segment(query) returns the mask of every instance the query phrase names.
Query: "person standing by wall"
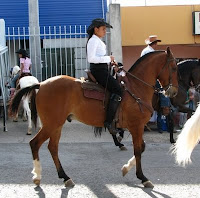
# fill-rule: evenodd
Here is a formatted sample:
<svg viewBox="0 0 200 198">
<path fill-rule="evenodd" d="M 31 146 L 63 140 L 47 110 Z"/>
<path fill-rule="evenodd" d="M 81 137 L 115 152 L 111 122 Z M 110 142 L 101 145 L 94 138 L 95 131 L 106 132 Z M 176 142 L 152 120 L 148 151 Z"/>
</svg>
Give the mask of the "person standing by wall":
<svg viewBox="0 0 200 198">
<path fill-rule="evenodd" d="M 162 42 L 160 41 L 162 40 L 158 39 L 157 35 L 151 35 L 146 39 L 145 40 L 146 45 L 147 43 L 147 47 L 144 48 L 141 53 L 141 57 L 144 56 L 144 55 L 154 51 L 158 48 L 157 47 L 158 42 Z M 150 122 L 156 122 L 157 118 L 157 113 L 158 112 L 154 111 L 152 116 L 150 120 Z"/>
<path fill-rule="evenodd" d="M 141 53 L 141 57 L 150 52 L 152 52 L 156 50 L 158 45 L 159 44 L 157 43 L 162 41 L 158 39 L 157 35 L 151 35 L 146 39 L 145 40 L 146 45 L 147 43 L 147 47 L 143 49 Z"/>
</svg>

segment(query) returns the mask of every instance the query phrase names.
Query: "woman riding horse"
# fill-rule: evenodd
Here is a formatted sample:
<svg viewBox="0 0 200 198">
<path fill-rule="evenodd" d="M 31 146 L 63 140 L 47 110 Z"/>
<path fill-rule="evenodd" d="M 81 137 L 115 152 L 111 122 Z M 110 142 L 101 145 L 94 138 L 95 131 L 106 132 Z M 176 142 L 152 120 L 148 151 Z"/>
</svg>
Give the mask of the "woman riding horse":
<svg viewBox="0 0 200 198">
<path fill-rule="evenodd" d="M 106 120 L 104 121 L 104 125 L 109 131 L 112 135 L 116 135 L 119 131 L 115 128 L 113 127 L 112 122 L 113 120 L 118 107 L 121 101 L 122 93 L 120 86 L 116 79 L 115 79 L 109 74 L 108 65 L 110 62 L 114 62 L 114 58 L 111 54 L 111 56 L 105 56 L 106 52 L 106 46 L 101 39 L 105 36 L 106 32 L 106 27 L 111 28 L 112 28 L 112 26 L 104 21 L 104 19 L 102 19 L 98 18 L 93 20 L 91 25 L 88 28 L 87 32 L 89 36 L 88 38 L 87 47 L 87 55 L 88 61 L 90 64 L 90 68 L 91 72 L 99 84 L 103 86 L 105 90 L 110 92 L 110 99 L 108 103 L 106 114 Z"/>
</svg>

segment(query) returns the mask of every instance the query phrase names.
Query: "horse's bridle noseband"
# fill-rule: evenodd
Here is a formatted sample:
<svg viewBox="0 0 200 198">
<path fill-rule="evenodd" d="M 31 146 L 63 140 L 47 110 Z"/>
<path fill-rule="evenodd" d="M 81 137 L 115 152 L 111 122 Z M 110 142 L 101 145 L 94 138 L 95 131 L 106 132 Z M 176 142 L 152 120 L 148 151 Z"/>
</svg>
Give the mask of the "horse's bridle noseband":
<svg viewBox="0 0 200 198">
<path fill-rule="evenodd" d="M 162 88 L 165 90 L 171 89 L 169 88 L 173 86 L 173 85 L 172 82 L 172 73 L 176 71 L 172 71 L 174 70 L 170 67 L 170 62 L 175 61 L 175 58 L 170 58 L 168 57 L 166 62 L 164 66 L 162 68 L 159 74 L 158 75 L 157 79 L 159 79 L 160 76 L 163 71 L 164 71 L 165 67 L 169 66 L 168 67 L 169 71 L 169 84 L 166 86 Z M 178 87 L 176 86 L 174 86 L 174 87 Z"/>
</svg>

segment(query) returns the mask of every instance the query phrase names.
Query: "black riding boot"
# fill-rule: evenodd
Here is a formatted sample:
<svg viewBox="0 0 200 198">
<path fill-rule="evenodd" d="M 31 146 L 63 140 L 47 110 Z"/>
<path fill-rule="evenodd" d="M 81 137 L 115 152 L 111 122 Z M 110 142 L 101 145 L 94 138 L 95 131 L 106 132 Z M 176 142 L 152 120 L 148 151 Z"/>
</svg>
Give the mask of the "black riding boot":
<svg viewBox="0 0 200 198">
<path fill-rule="evenodd" d="M 112 135 L 116 135 L 119 131 L 120 132 L 116 127 L 115 129 L 112 125 L 112 122 L 115 116 L 115 114 L 119 105 L 121 101 L 121 96 L 120 96 L 116 94 L 112 94 L 109 101 L 106 114 L 106 119 L 104 123 L 104 125 L 109 131 Z"/>
</svg>

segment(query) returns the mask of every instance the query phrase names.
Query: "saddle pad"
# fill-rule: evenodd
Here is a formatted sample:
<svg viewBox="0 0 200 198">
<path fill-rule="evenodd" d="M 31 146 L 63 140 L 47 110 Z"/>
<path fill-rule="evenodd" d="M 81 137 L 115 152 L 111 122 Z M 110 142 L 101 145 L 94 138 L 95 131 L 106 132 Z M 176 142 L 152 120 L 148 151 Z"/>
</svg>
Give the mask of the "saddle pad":
<svg viewBox="0 0 200 198">
<path fill-rule="evenodd" d="M 93 82 L 87 81 L 85 81 L 81 83 L 81 87 L 84 89 L 91 90 L 95 90 L 99 92 L 103 92 L 104 94 L 105 90 L 101 85 L 100 85 Z"/>
<path fill-rule="evenodd" d="M 98 100 L 102 100 L 102 102 L 105 98 L 105 93 L 104 92 L 100 92 L 96 90 L 94 90 L 84 89 L 83 92 L 85 97 L 94 99 Z"/>
</svg>

